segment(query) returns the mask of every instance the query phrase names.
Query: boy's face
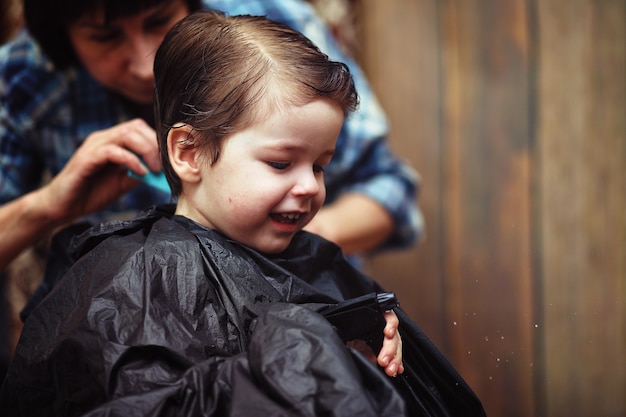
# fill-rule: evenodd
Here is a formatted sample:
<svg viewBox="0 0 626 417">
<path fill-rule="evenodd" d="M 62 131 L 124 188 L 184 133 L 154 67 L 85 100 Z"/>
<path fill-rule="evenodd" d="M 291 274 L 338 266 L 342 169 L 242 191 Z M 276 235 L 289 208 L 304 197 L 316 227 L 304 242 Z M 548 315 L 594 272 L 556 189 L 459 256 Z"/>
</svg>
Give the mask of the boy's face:
<svg viewBox="0 0 626 417">
<path fill-rule="evenodd" d="M 224 139 L 217 162 L 211 166 L 203 160 L 199 165 L 201 171 L 198 181 L 191 184 L 183 182 L 183 191 L 179 198 L 177 212 L 207 226 L 218 230 L 235 240 L 265 253 L 278 253 L 286 249 L 294 235 L 310 221 L 324 203 L 325 193 L 323 169 L 331 160 L 344 117 L 342 109 L 336 104 L 327 100 L 319 99 L 302 106 L 288 106 L 274 112 L 260 122 L 233 134 Z"/>
<path fill-rule="evenodd" d="M 106 23 L 102 11 L 85 15 L 68 27 L 68 36 L 79 59 L 92 76 L 105 87 L 122 95 L 132 101 L 143 104 L 152 104 L 154 86 L 153 65 L 155 52 L 169 29 L 178 21 L 190 13 L 185 0 L 172 0 L 144 11 L 136 15 L 117 19 Z"/>
</svg>

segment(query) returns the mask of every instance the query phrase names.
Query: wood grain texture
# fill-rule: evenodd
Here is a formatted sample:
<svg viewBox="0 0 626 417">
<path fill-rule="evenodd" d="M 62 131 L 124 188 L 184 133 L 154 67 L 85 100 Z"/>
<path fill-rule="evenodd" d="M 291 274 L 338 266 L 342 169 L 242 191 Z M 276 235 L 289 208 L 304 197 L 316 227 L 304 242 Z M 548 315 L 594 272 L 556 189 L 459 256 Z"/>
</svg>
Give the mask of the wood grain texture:
<svg viewBox="0 0 626 417">
<path fill-rule="evenodd" d="M 626 0 L 396 0 L 388 2 L 361 0 L 359 13 L 361 62 L 391 120 L 391 146 L 420 172 L 423 183 L 419 201 L 426 217 L 427 239 L 409 251 L 375 256 L 368 264 L 370 272 L 388 288 L 398 292 L 403 307 L 439 346 L 479 395 L 489 416 L 533 416 L 614 417 L 626 415 L 626 135 Z"/>
<path fill-rule="evenodd" d="M 458 324 L 450 333 L 452 357 L 484 402 L 488 415 L 523 416 L 533 415 L 533 358 L 532 277 L 530 273 L 530 201 L 529 174 L 531 152 L 528 97 L 529 83 L 527 18 L 523 1 L 451 1 L 442 2 L 442 26 L 444 79 L 442 93 L 444 98 L 443 163 L 444 281 L 447 289 L 445 308 Z"/>
<path fill-rule="evenodd" d="M 440 166 L 441 162 L 439 81 L 440 69 L 439 24 L 437 20 L 437 0 L 423 1 L 394 1 L 390 2 L 364 1 L 359 14 L 361 40 L 360 47 L 361 54 L 360 59 L 364 63 L 373 87 L 388 115 L 391 127 L 390 143 L 395 152 L 413 166 L 421 176 L 420 204 L 427 223 L 426 240 L 415 248 L 374 258 L 369 265 L 369 270 L 384 286 L 395 289 L 398 294 L 401 305 L 410 316 L 415 318 L 438 346 L 445 346 L 444 328 L 447 320 L 441 311 L 443 292 L 441 276 L 441 251 L 439 226 L 441 213 Z"/>
<path fill-rule="evenodd" d="M 614 417 L 626 415 L 626 101 L 626 2 L 620 1 L 553 1 L 538 3 L 541 32 L 539 63 L 540 143 L 540 211 L 544 313 L 545 380 L 546 416 L 605 416 Z"/>
</svg>

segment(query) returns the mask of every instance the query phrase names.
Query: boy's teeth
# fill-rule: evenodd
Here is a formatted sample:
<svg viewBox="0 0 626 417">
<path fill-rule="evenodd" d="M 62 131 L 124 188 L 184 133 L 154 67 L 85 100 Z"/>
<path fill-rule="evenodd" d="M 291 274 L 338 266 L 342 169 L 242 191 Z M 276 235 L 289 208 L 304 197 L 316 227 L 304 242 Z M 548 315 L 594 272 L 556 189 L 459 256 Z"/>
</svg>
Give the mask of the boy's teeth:
<svg viewBox="0 0 626 417">
<path fill-rule="evenodd" d="M 291 220 L 299 218 L 299 214 L 282 214 L 282 216 L 287 218 Z"/>
</svg>

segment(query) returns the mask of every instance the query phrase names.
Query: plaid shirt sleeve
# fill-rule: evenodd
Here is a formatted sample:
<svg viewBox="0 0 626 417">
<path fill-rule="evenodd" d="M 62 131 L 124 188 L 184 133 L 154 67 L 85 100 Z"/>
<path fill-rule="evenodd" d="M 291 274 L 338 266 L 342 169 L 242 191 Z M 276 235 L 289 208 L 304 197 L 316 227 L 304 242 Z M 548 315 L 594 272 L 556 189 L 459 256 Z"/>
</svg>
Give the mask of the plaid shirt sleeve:
<svg viewBox="0 0 626 417">
<path fill-rule="evenodd" d="M 395 227 L 394 233 L 380 249 L 401 248 L 410 246 L 420 238 L 424 228 L 422 214 L 417 204 L 417 197 L 419 186 L 419 176 L 407 163 L 398 159 L 391 150 L 387 141 L 388 131 L 388 123 L 386 117 L 365 76 L 357 64 L 341 50 L 327 27 L 309 3 L 297 0 L 204 0 L 205 6 L 234 15 L 239 14 L 265 15 L 274 20 L 284 23 L 305 34 L 323 51 L 333 59 L 348 64 L 352 73 L 360 99 L 359 109 L 347 118 L 338 140 L 336 152 L 331 163 L 327 168 L 325 174 L 327 189 L 327 203 L 331 202 L 343 193 L 352 192 L 363 194 L 373 199 L 385 207 L 394 219 Z"/>
<path fill-rule="evenodd" d="M 34 150 L 28 132 L 35 123 L 36 115 L 44 112 L 47 107 L 44 90 L 50 83 L 50 78 L 36 61 L 31 44 L 18 41 L 8 44 L 0 48 L 0 204 L 3 204 L 37 187 L 41 181 L 44 169 L 39 152 Z"/>
</svg>

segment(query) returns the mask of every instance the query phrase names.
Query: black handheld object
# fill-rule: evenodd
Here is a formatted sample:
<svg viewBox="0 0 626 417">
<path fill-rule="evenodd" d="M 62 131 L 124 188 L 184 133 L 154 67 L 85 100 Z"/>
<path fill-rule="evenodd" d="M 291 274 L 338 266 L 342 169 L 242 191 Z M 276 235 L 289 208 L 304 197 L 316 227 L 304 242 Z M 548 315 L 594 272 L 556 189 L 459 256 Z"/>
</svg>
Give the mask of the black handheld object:
<svg viewBox="0 0 626 417">
<path fill-rule="evenodd" d="M 382 313 L 393 309 L 399 305 L 394 292 L 383 292 L 381 293 L 371 293 L 358 297 L 346 300 L 339 303 L 324 308 L 320 312 L 337 330 L 342 340 L 347 341 L 358 339 L 364 340 L 374 349 L 379 349 L 382 344 L 383 336 L 383 330 L 386 324 L 385 318 Z"/>
</svg>

